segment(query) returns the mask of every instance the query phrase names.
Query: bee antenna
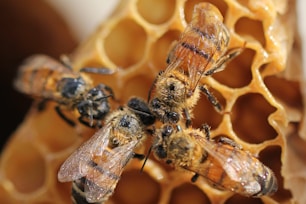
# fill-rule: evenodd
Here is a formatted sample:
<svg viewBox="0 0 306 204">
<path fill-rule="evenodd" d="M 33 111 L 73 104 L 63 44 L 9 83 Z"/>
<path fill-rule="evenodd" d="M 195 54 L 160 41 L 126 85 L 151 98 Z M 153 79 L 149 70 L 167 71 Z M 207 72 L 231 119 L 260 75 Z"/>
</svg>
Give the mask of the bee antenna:
<svg viewBox="0 0 306 204">
<path fill-rule="evenodd" d="M 136 113 L 147 116 L 151 116 L 152 115 L 148 113 L 143 111 L 137 110 L 133 108 L 128 107 L 129 109 Z"/>
<path fill-rule="evenodd" d="M 154 145 L 151 145 L 146 156 L 143 164 L 140 170 L 141 174 L 142 173 L 145 165 L 151 153 L 153 146 Z"/>
</svg>

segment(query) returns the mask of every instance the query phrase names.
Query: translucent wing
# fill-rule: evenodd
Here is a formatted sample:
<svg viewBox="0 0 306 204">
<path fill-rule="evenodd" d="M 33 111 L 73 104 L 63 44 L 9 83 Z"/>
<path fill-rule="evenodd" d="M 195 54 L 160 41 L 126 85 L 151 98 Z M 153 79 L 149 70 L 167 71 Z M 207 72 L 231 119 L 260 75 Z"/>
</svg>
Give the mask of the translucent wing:
<svg viewBox="0 0 306 204">
<path fill-rule="evenodd" d="M 112 124 L 108 123 L 95 133 L 89 140 L 84 143 L 74 152 L 67 159 L 62 165 L 58 173 L 58 180 L 61 182 L 67 182 L 76 180 L 87 175 L 90 168 L 89 164 L 95 156 L 101 157 L 104 151 L 108 144 L 110 131 L 111 131 L 111 125 Z"/>
<path fill-rule="evenodd" d="M 16 78 L 14 81 L 14 85 L 17 90 L 23 93 L 31 95 L 38 97 L 52 98 L 53 94 L 57 91 L 57 82 L 64 77 L 70 77 L 77 78 L 79 75 L 52 58 L 45 55 L 33 55 L 25 60 L 20 67 Z"/>
<path fill-rule="evenodd" d="M 170 63 L 165 72 L 170 72 L 176 69 L 178 69 L 188 74 L 191 82 L 190 86 L 192 90 L 197 86 L 202 76 L 210 70 L 215 68 L 214 64 L 218 59 L 226 50 L 228 43 L 228 33 L 227 29 L 223 23 L 219 13 L 213 9 L 201 6 L 196 6 L 192 20 L 187 26 L 185 30 L 182 34 L 178 42 L 169 55 L 169 59 Z"/>
<path fill-rule="evenodd" d="M 261 162 L 255 158 L 247 152 L 240 149 L 232 146 L 228 144 L 218 144 L 217 142 L 208 140 L 206 138 L 196 135 L 196 139 L 207 152 L 211 156 L 219 162 L 221 166 L 230 178 L 234 181 L 241 183 L 249 183 L 250 180 L 253 180 L 252 177 L 258 174 L 256 170 L 256 167 L 262 166 Z"/>
<path fill-rule="evenodd" d="M 133 141 L 125 145 L 120 146 L 108 151 L 108 152 L 104 153 L 102 157 L 96 158 L 96 166 L 90 174 L 86 178 L 85 192 L 86 198 L 88 202 L 100 202 L 107 199 L 113 192 L 115 188 L 126 165 L 133 156 L 133 151 L 138 142 L 139 141 Z"/>
</svg>

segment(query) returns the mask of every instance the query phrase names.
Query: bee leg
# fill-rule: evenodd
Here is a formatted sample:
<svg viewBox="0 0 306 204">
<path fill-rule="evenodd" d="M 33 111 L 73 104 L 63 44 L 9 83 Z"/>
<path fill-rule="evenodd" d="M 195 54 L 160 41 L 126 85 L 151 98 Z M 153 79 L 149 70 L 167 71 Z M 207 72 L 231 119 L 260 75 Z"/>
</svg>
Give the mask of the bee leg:
<svg viewBox="0 0 306 204">
<path fill-rule="evenodd" d="M 238 149 L 242 149 L 242 146 L 238 144 L 234 141 L 233 140 L 226 137 L 219 137 L 217 140 L 217 142 L 224 143 L 222 144 L 227 144 L 233 147 Z"/>
<path fill-rule="evenodd" d="M 55 110 L 60 117 L 71 126 L 74 127 L 76 125 L 75 122 L 66 117 L 66 116 L 62 111 L 60 108 L 60 106 L 57 106 L 56 105 Z"/>
<path fill-rule="evenodd" d="M 192 122 L 188 109 L 185 109 L 184 107 L 184 112 L 186 119 L 186 123 L 185 123 L 187 128 L 191 126 Z"/>
<path fill-rule="evenodd" d="M 218 112 L 222 112 L 222 108 L 223 109 L 221 105 L 214 95 L 211 93 L 205 85 L 201 86 L 200 85 L 200 90 L 206 95 L 208 99 Z"/>
<path fill-rule="evenodd" d="M 197 181 L 197 180 L 200 175 L 196 173 L 195 173 L 193 177 L 192 175 L 191 182 L 193 182 L 193 183 Z"/>
<path fill-rule="evenodd" d="M 103 89 L 107 91 L 112 99 L 116 101 L 117 101 L 115 97 L 115 95 L 111 87 L 108 86 L 104 84 L 100 84 L 97 86 L 101 89 Z"/>
<path fill-rule="evenodd" d="M 88 127 L 93 128 L 97 128 L 95 127 L 100 128 L 102 127 L 102 124 L 99 122 L 96 123 L 98 124 L 92 124 L 89 122 L 85 120 L 84 121 L 84 117 L 80 116 L 78 119 L 80 123 Z"/>
<path fill-rule="evenodd" d="M 246 43 L 244 43 L 243 47 L 233 48 L 228 50 L 226 54 L 217 61 L 216 62 L 212 69 L 207 70 L 204 74 L 204 75 L 208 76 L 220 71 L 221 71 L 225 68 L 225 64 L 230 60 L 236 57 L 237 56 L 244 50 L 245 46 Z"/>
<path fill-rule="evenodd" d="M 134 151 L 133 156 L 133 158 L 138 158 L 136 159 L 143 160 L 145 157 L 145 155 L 136 153 Z"/>
<path fill-rule="evenodd" d="M 205 135 L 206 135 L 206 139 L 209 140 L 210 140 L 210 126 L 209 125 L 205 123 L 205 124 L 202 125 L 201 130 L 204 131 Z"/>
</svg>

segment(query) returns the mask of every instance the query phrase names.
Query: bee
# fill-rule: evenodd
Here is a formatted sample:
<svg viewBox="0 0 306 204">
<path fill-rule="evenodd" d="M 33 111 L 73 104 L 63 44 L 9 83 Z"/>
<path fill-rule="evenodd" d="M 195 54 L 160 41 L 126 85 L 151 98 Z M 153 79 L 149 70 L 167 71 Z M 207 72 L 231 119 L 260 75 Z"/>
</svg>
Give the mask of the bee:
<svg viewBox="0 0 306 204">
<path fill-rule="evenodd" d="M 213 105 L 217 111 L 221 112 L 222 108 L 220 104 L 206 86 L 200 83 L 202 77 L 211 75 L 224 69 L 226 62 L 227 62 L 242 52 L 243 48 L 236 48 L 228 49 L 230 35 L 226 26 L 222 23 L 223 19 L 222 15 L 216 7 L 208 3 L 200 3 L 195 6 L 192 19 L 185 29 L 177 42 L 169 53 L 167 61 L 168 65 L 166 69 L 158 74 L 149 92 L 148 99 L 151 109 L 158 119 L 164 123 L 177 123 L 184 113 L 186 120 L 187 127 L 191 124 L 191 111 L 198 101 L 200 96 L 200 92 L 206 94 L 209 100 Z M 151 92 L 155 87 L 155 95 L 151 100 Z"/>
<path fill-rule="evenodd" d="M 153 150 L 156 157 L 163 160 L 168 164 L 172 165 L 176 168 L 184 169 L 195 173 L 190 181 L 195 182 L 199 176 L 204 177 L 209 184 L 218 189 L 232 191 L 247 197 L 258 197 L 266 195 L 270 195 L 276 192 L 278 188 L 277 180 L 272 170 L 267 167 L 255 157 L 248 152 L 244 150 L 236 143 L 232 140 L 226 137 L 210 138 L 210 130 L 209 126 L 205 124 L 201 129 L 194 129 L 190 128 L 182 129 L 178 124 L 176 128 L 168 124 L 164 124 L 157 132 L 157 138 L 153 146 Z"/>
<path fill-rule="evenodd" d="M 110 110 L 108 99 L 110 97 L 114 98 L 114 94 L 111 88 L 104 84 L 93 85 L 93 81 L 89 77 L 84 74 L 84 72 L 90 72 L 102 74 L 112 74 L 114 71 L 104 68 L 97 68 L 89 67 L 81 69 L 80 72 L 74 72 L 68 64 L 66 58 L 66 64 L 61 63 L 52 58 L 45 55 L 34 55 L 25 60 L 25 61 L 20 67 L 16 78 L 14 82 L 15 87 L 18 91 L 36 98 L 44 99 L 42 101 L 53 100 L 59 104 L 55 107 L 56 112 L 69 124 L 73 126 L 76 124 L 63 113 L 63 109 L 70 110 L 77 110 L 79 114 L 78 120 L 82 123 L 88 126 L 101 126 L 100 122 L 107 114 Z M 94 121 L 98 122 L 94 125 Z"/>
<path fill-rule="evenodd" d="M 136 98 L 131 98 L 126 106 L 112 112 L 106 117 L 104 126 L 99 130 L 88 140 L 75 151 L 62 165 L 58 173 L 58 181 L 65 182 L 74 181 L 72 192 L 74 203 L 92 203 L 96 202 L 103 203 L 112 195 L 116 186 L 125 167 L 131 158 L 135 157 L 141 159 L 145 157 L 141 154 L 134 153 L 134 149 L 140 144 L 146 133 L 145 127 L 154 123 L 155 117 L 151 114 L 148 106 L 142 99 Z"/>
</svg>

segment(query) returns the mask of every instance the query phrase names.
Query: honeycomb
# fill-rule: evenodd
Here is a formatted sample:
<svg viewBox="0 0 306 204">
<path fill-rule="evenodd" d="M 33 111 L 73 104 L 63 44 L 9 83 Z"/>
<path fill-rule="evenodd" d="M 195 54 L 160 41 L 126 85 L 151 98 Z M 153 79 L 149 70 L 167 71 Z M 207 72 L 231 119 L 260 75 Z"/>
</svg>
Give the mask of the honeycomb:
<svg viewBox="0 0 306 204">
<path fill-rule="evenodd" d="M 109 203 L 132 203 L 137 204 L 148 203 L 228 203 L 306 203 L 304 191 L 306 185 L 305 162 L 305 142 L 304 97 L 300 89 L 303 84 L 300 51 L 300 40 L 296 31 L 295 1 L 251 0 L 212 0 L 206 1 L 216 6 L 224 17 L 224 21 L 231 33 L 230 47 L 238 47 L 247 42 L 245 50 L 227 65 L 225 70 L 203 80 L 210 88 L 229 114 L 218 114 L 203 95 L 195 109 L 193 125 L 197 127 L 205 122 L 212 126 L 212 136 L 224 135 L 233 139 L 253 154 L 274 171 L 279 183 L 279 189 L 274 195 L 257 198 L 246 198 L 230 192 L 220 191 L 209 186 L 203 178 L 194 183 L 189 182 L 192 174 L 188 172 L 175 170 L 152 157 L 147 161 L 144 171 L 140 173 L 142 161 L 132 160 L 126 168 Z M 173 41 L 177 40 L 186 25 L 190 21 L 194 5 L 203 1 L 195 0 L 129 0 L 121 2 L 108 20 L 101 24 L 99 28 L 70 55 L 75 71 L 85 66 L 102 66 L 118 70 L 112 76 L 90 75 L 96 83 L 102 82 L 112 87 L 118 100 L 123 104 L 132 96 L 146 97 L 153 81 L 158 72 L 166 68 L 166 59 L 169 48 Z M 58 183 L 57 174 L 60 165 L 83 141 L 91 136 L 95 130 L 80 125 L 75 128 L 71 127 L 58 117 L 54 110 L 54 103 L 50 102 L 44 111 L 38 112 L 34 104 L 18 128 L 11 136 L 1 155 L 0 172 L 0 203 L 70 203 L 71 183 Z M 149 147 L 151 140 L 149 136 L 143 147 Z M 140 153 L 146 153 L 147 148 L 140 148 Z"/>
</svg>

